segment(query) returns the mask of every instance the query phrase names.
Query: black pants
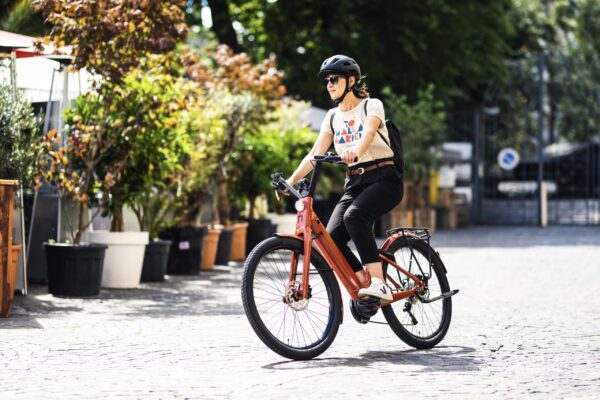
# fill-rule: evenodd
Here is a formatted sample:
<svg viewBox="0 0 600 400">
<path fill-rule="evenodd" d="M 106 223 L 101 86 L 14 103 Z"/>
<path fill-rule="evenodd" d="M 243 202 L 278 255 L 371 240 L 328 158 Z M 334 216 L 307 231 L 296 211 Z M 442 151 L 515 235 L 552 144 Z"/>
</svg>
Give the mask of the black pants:
<svg viewBox="0 0 600 400">
<path fill-rule="evenodd" d="M 403 196 L 403 187 L 402 180 L 394 166 L 387 166 L 366 172 L 362 175 L 356 175 L 346 178 L 344 194 L 336 206 L 327 226 L 327 230 L 336 244 L 340 249 L 354 271 L 359 271 L 363 269 L 362 265 L 379 261 L 378 251 L 373 231 L 374 221 L 387 213 L 399 204 Z M 360 256 L 360 262 L 347 245 L 351 238 L 354 243 Z"/>
</svg>

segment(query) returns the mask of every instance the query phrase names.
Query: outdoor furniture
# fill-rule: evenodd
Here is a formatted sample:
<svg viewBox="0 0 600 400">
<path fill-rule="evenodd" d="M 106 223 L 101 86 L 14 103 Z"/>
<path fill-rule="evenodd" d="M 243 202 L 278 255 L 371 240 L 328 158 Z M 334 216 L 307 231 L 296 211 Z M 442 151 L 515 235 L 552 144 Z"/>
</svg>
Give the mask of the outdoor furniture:
<svg viewBox="0 0 600 400">
<path fill-rule="evenodd" d="M 13 239 L 12 235 L 14 196 L 14 188 L 19 183 L 15 180 L 0 180 L 0 317 L 8 317 L 13 296 L 14 290 L 14 281 L 16 278 L 16 271 L 13 271 L 15 263 L 13 260 L 14 255 L 13 248 Z M 18 257 L 18 251 L 15 255 Z M 18 258 L 16 264 L 18 265 Z"/>
</svg>

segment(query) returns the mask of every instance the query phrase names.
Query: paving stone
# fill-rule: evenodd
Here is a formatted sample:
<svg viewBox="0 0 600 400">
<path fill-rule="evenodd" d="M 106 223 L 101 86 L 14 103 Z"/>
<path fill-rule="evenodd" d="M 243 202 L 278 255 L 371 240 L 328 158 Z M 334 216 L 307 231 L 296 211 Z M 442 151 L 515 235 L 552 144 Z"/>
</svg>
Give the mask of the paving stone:
<svg viewBox="0 0 600 400">
<path fill-rule="evenodd" d="M 256 338 L 243 312 L 240 293 L 241 265 L 220 266 L 213 272 L 190 277 L 169 277 L 165 283 L 144 284 L 134 290 L 102 290 L 98 297 L 89 299 L 56 298 L 48 294 L 46 287 L 33 285 L 27 297 L 16 296 L 11 318 L 0 320 L 0 399 L 280 399 L 286 396 L 317 398 L 356 398 L 360 395 L 390 399 L 417 397 L 453 399 L 482 398 L 599 399 L 600 391 L 600 229 L 586 227 L 512 228 L 478 228 L 437 232 L 432 240 L 445 262 L 451 287 L 462 290 L 453 300 L 453 317 L 448 335 L 434 350 L 416 351 L 400 341 L 386 325 L 357 325 L 346 310 L 344 322 L 333 345 L 318 359 L 302 362 L 289 361 L 273 353 Z"/>
</svg>

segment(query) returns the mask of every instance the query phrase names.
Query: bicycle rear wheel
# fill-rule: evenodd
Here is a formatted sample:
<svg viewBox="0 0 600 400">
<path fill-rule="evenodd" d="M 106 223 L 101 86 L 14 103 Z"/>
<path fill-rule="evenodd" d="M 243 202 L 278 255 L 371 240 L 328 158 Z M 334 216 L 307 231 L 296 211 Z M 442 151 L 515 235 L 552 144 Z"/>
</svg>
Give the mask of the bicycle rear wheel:
<svg viewBox="0 0 600 400">
<path fill-rule="evenodd" d="M 400 300 L 382 308 L 383 313 L 389 325 L 399 338 L 409 345 L 419 349 L 425 349 L 433 347 L 443 339 L 447 332 L 450 324 L 452 311 L 452 302 L 450 297 L 426 303 L 414 296 L 404 300 Z M 420 296 L 426 300 L 450 291 L 449 285 L 443 263 L 437 254 L 424 240 L 401 237 L 394 241 L 387 250 L 393 253 L 397 264 L 420 279 L 426 281 L 426 292 Z M 409 290 L 414 286 L 414 282 L 405 275 L 392 266 L 387 266 L 387 275 L 402 286 L 404 290 Z M 431 266 L 427 259 L 431 258 Z"/>
<path fill-rule="evenodd" d="M 242 281 L 242 297 L 244 309 L 251 325 L 259 338 L 273 351 L 287 358 L 298 360 L 304 360 L 316 357 L 329 347 L 337 334 L 341 318 L 342 307 L 339 288 L 332 271 L 325 261 L 315 250 L 312 254 L 309 275 L 309 299 L 301 299 L 303 267 L 303 242 L 297 239 L 282 237 L 274 237 L 261 242 L 251 253 L 246 261 Z M 297 272 L 291 285 L 289 277 L 293 254 L 297 255 Z"/>
</svg>

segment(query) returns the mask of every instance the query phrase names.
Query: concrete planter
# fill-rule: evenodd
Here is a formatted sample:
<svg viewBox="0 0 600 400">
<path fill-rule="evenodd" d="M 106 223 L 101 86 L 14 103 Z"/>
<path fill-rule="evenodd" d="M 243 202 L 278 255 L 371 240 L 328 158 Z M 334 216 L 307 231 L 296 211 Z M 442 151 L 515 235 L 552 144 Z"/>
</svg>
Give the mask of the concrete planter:
<svg viewBox="0 0 600 400">
<path fill-rule="evenodd" d="M 104 244 L 108 246 L 105 257 L 101 286 L 107 288 L 137 288 L 140 282 L 145 250 L 145 246 L 149 243 L 149 236 L 148 232 L 119 232 L 96 231 L 87 233 L 87 240 L 91 243 Z"/>
</svg>

